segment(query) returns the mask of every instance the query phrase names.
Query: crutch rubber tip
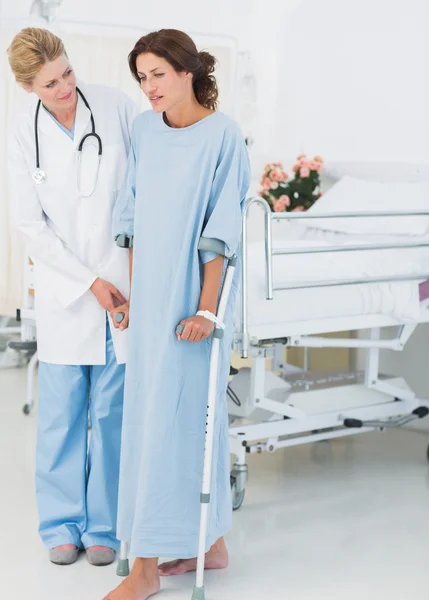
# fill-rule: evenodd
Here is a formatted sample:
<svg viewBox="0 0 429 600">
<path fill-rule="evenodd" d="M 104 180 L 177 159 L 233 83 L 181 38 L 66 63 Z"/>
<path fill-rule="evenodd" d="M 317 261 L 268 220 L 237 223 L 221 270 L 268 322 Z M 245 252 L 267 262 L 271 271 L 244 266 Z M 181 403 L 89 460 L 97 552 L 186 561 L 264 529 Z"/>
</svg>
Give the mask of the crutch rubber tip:
<svg viewBox="0 0 429 600">
<path fill-rule="evenodd" d="M 194 587 L 192 596 L 192 600 L 205 600 L 205 594 L 204 587 Z"/>
<path fill-rule="evenodd" d="M 129 566 L 129 560 L 127 559 L 119 559 L 118 561 L 117 568 L 116 572 L 117 576 L 123 577 L 127 577 L 130 573 Z"/>
</svg>

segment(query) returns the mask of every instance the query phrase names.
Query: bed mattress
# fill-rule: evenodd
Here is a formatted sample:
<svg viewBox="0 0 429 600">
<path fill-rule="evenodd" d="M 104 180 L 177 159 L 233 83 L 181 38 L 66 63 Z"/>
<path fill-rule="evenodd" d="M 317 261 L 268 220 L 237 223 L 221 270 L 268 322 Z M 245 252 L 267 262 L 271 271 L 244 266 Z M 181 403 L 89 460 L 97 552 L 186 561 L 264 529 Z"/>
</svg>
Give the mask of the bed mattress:
<svg viewBox="0 0 429 600">
<path fill-rule="evenodd" d="M 311 321 L 371 315 L 381 315 L 389 318 L 392 323 L 415 322 L 421 320 L 421 302 L 429 297 L 429 284 L 427 280 L 385 283 L 377 283 L 275 291 L 273 300 L 265 300 L 265 259 L 263 242 L 248 243 L 248 327 L 250 335 L 253 331 L 259 339 L 276 337 L 275 331 L 288 336 L 288 325 Z M 357 279 L 381 276 L 395 277 L 405 275 L 426 273 L 429 280 L 429 248 L 421 248 L 358 251 L 296 255 L 292 256 L 273 256 L 273 278 L 274 286 L 281 284 L 298 284 L 316 280 L 320 282 L 336 279 Z M 429 244 L 429 235 L 416 237 L 398 236 L 351 235 L 309 228 L 293 223 L 283 227 L 282 237 L 273 241 L 273 248 L 314 248 L 332 245 L 392 243 L 410 241 Z M 241 311 L 238 303 L 235 328 L 239 329 Z"/>
</svg>

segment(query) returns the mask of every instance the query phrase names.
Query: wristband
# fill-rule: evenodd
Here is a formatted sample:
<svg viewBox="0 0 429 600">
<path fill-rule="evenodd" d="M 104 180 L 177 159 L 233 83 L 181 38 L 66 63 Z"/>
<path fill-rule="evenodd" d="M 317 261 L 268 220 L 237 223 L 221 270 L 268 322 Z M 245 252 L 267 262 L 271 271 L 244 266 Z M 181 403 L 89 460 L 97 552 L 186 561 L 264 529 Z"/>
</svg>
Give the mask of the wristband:
<svg viewBox="0 0 429 600">
<path fill-rule="evenodd" d="M 207 310 L 201 310 L 196 313 L 197 316 L 202 316 L 208 320 L 212 322 L 218 327 L 223 330 L 225 329 L 225 326 L 223 322 L 215 315 L 211 312 Z"/>
</svg>

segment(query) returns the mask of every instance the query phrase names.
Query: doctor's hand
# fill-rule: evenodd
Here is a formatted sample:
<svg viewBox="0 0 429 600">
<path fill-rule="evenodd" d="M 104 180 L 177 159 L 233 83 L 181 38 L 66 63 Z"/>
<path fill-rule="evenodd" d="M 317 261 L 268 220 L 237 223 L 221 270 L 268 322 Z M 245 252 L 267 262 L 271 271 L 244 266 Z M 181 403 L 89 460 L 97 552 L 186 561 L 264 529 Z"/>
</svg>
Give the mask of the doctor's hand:
<svg viewBox="0 0 429 600">
<path fill-rule="evenodd" d="M 110 313 L 114 327 L 121 330 L 125 330 L 129 324 L 129 302 L 127 302 L 122 305 L 117 307 L 113 310 Z M 119 314 L 121 312 L 124 316 L 121 322 L 119 323 L 115 320 L 115 315 Z"/>
<path fill-rule="evenodd" d="M 206 319 L 202 316 L 193 316 L 180 322 L 180 325 L 184 325 L 184 329 L 181 335 L 176 334 L 179 341 L 184 340 L 191 342 L 199 342 L 204 340 L 210 336 L 214 329 L 214 324 L 210 320 Z"/>
<path fill-rule="evenodd" d="M 100 278 L 97 278 L 90 288 L 100 304 L 105 310 L 110 312 L 114 310 L 118 304 L 122 305 L 127 302 L 125 298 L 113 284 Z"/>
</svg>

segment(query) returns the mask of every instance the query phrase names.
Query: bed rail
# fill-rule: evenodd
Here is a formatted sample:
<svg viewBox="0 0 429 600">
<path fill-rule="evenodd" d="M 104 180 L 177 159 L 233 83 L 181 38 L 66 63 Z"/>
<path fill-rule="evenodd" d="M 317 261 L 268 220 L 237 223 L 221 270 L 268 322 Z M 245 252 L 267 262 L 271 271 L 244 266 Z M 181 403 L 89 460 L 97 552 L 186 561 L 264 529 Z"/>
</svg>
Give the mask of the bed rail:
<svg viewBox="0 0 429 600">
<path fill-rule="evenodd" d="M 314 254 L 321 253 L 362 251 L 373 250 L 401 249 L 429 247 L 429 242 L 425 243 L 420 240 L 413 243 L 409 241 L 378 244 L 353 244 L 294 249 L 282 248 L 273 249 L 272 240 L 272 220 L 301 221 L 309 221 L 317 219 L 360 218 L 406 218 L 424 216 L 429 216 L 429 210 L 364 212 L 328 213 L 290 212 L 278 213 L 272 212 L 268 203 L 263 198 L 255 196 L 248 199 L 245 204 L 242 217 L 242 236 L 241 255 L 242 261 L 241 284 L 241 305 L 240 346 L 242 358 L 247 358 L 249 341 L 248 330 L 248 269 L 247 252 L 248 230 L 247 218 L 250 207 L 258 203 L 264 212 L 265 252 L 265 273 L 266 295 L 267 301 L 273 299 L 274 291 L 351 285 L 373 283 L 390 283 L 406 281 L 418 281 L 429 279 L 429 271 L 412 275 L 369 277 L 365 279 L 348 278 L 323 281 L 315 280 L 311 281 L 274 285 L 273 277 L 272 257 L 280 255 Z"/>
</svg>

